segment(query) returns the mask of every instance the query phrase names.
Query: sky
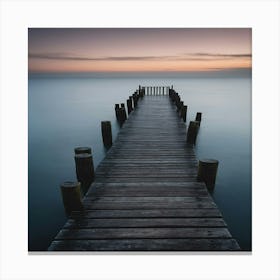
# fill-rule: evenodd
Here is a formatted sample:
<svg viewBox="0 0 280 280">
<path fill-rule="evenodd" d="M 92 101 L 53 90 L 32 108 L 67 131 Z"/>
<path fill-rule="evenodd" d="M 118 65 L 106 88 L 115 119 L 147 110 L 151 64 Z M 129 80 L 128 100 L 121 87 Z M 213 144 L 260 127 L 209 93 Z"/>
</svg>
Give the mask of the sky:
<svg viewBox="0 0 280 280">
<path fill-rule="evenodd" d="M 176 71 L 181 72 L 212 71 L 251 68 L 251 28 L 245 28 L 130 28 L 28 28 L 28 65 L 30 73 L 83 72 L 171 72 Z"/>
</svg>

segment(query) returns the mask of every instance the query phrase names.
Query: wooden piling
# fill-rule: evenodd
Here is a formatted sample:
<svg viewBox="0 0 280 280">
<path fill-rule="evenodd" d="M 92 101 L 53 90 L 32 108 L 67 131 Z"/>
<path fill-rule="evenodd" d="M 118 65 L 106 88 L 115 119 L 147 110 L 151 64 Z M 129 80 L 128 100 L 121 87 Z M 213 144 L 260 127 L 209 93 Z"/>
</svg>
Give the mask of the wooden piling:
<svg viewBox="0 0 280 280">
<path fill-rule="evenodd" d="M 87 189 L 94 180 L 94 167 L 92 154 L 82 153 L 84 154 L 79 154 L 75 155 L 75 159 L 76 169 L 77 180 L 81 183 L 82 189 L 83 189 L 85 193 Z"/>
<path fill-rule="evenodd" d="M 190 121 L 187 133 L 187 143 L 191 144 L 195 144 L 196 142 L 196 140 L 199 128 L 199 122 L 195 121 Z"/>
<path fill-rule="evenodd" d="M 103 142 L 105 147 L 111 147 L 112 145 L 112 135 L 111 122 L 109 121 L 102 121 L 101 123 L 101 127 Z"/>
<path fill-rule="evenodd" d="M 133 94 L 133 98 L 134 110 L 137 106 L 138 100 L 137 93 L 135 93 Z"/>
<path fill-rule="evenodd" d="M 119 119 L 119 108 L 120 110 L 119 104 L 115 104 L 115 114 L 118 121 Z"/>
<path fill-rule="evenodd" d="M 75 154 L 79 154 L 86 153 L 91 154 L 92 152 L 91 148 L 89 147 L 76 147 L 74 150 Z"/>
<path fill-rule="evenodd" d="M 197 178 L 198 181 L 203 181 L 209 189 L 214 188 L 215 184 L 219 161 L 214 159 L 200 159 L 199 162 Z"/>
<path fill-rule="evenodd" d="M 127 117 L 126 113 L 125 108 L 120 108 L 119 111 L 120 117 L 119 121 L 121 125 L 126 121 Z"/>
<path fill-rule="evenodd" d="M 202 118 L 202 113 L 201 112 L 197 112 L 196 117 L 196 119 L 194 119 L 200 123 Z"/>
<path fill-rule="evenodd" d="M 62 197 L 65 211 L 68 215 L 73 211 L 79 211 L 83 210 L 83 205 L 81 199 L 81 192 L 80 188 L 81 184 L 78 182 L 70 182 L 68 181 L 61 184 L 60 187 Z"/>
<path fill-rule="evenodd" d="M 133 109 L 132 108 L 132 100 L 131 99 L 127 99 L 127 104 L 128 114 L 130 114 Z"/>
<path fill-rule="evenodd" d="M 182 101 L 178 102 L 177 112 L 178 111 L 179 113 L 184 105 L 184 102 Z"/>
<path fill-rule="evenodd" d="M 185 123 L 186 121 L 187 111 L 187 107 L 185 104 L 181 109 L 181 118 L 182 118 Z"/>
</svg>

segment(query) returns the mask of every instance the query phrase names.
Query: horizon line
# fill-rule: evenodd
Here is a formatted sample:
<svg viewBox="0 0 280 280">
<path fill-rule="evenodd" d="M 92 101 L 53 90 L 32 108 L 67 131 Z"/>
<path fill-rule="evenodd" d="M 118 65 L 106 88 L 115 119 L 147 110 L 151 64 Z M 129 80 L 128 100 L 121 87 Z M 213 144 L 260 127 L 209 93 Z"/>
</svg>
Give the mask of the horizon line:
<svg viewBox="0 0 280 280">
<path fill-rule="evenodd" d="M 135 70 L 129 71 L 130 70 L 116 71 L 112 70 L 104 71 L 36 71 L 28 70 L 28 74 L 87 74 L 102 73 L 106 73 L 110 74 L 110 73 L 114 74 L 123 73 L 201 73 L 205 72 L 209 73 L 214 72 L 219 72 L 240 71 L 244 70 L 251 71 L 252 71 L 252 67 L 240 67 L 236 68 L 212 68 L 196 70 L 170 70 L 172 69 L 164 70 L 138 70 L 140 71 Z"/>
</svg>

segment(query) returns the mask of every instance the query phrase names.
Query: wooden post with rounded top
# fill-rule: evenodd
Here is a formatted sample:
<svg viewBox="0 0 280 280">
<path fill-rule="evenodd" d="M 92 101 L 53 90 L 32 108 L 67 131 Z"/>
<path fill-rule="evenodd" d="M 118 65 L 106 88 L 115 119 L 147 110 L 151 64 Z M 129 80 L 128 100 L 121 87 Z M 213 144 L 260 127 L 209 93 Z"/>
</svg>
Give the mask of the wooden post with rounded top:
<svg viewBox="0 0 280 280">
<path fill-rule="evenodd" d="M 60 187 L 62 197 L 65 211 L 68 215 L 73 211 L 79 211 L 83 210 L 83 205 L 81 199 L 81 189 L 80 191 L 81 186 L 80 182 L 72 182 L 68 181 L 61 184 Z"/>
<path fill-rule="evenodd" d="M 190 121 L 187 133 L 187 143 L 191 144 L 195 144 L 196 142 L 196 140 L 199 128 L 199 122 L 195 121 Z"/>
<path fill-rule="evenodd" d="M 201 181 L 205 182 L 206 186 L 211 189 L 214 188 L 215 184 L 219 161 L 214 159 L 200 159 L 199 162 L 197 178 L 198 181 Z"/>
<path fill-rule="evenodd" d="M 93 158 L 92 154 L 84 153 L 80 154 L 76 154 L 75 157 L 76 172 L 77 178 L 77 179 L 80 183 L 81 181 L 82 189 L 87 190 L 87 189 L 94 180 L 94 169 Z"/>
<path fill-rule="evenodd" d="M 102 121 L 101 124 L 101 129 L 102 133 L 103 143 L 105 147 L 111 147 L 112 145 L 112 135 L 111 122 L 109 121 Z"/>
<path fill-rule="evenodd" d="M 92 152 L 91 148 L 89 147 L 76 147 L 74 150 L 75 154 L 79 154 L 86 153 L 91 154 Z"/>
</svg>

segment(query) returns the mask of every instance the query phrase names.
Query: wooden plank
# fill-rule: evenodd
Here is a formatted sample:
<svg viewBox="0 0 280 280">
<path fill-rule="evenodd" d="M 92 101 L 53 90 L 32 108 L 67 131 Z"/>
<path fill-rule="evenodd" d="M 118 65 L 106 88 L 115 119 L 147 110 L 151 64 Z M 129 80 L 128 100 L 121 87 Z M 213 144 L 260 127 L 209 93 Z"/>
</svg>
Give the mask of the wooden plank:
<svg viewBox="0 0 280 280">
<path fill-rule="evenodd" d="M 200 208 L 198 209 L 207 208 L 216 208 L 216 206 L 214 202 L 171 202 L 167 204 L 166 203 L 156 202 L 130 202 L 132 203 L 126 202 L 104 202 L 94 201 L 94 203 L 91 201 L 87 200 L 83 203 L 86 209 L 102 209 L 119 210 L 124 209 L 122 210 L 131 209 L 129 210 L 138 209 L 164 209 L 162 208 L 169 209 L 193 209 Z"/>
<path fill-rule="evenodd" d="M 229 232 L 227 228 L 199 228 L 193 227 L 195 228 L 111 228 L 105 229 L 101 228 L 93 229 L 62 229 L 55 238 L 55 240 L 63 240 L 67 239 L 73 240 L 78 239 L 131 239 L 138 238 L 143 239 L 152 238 L 156 239 L 165 238 L 178 238 L 176 239 L 185 238 L 231 238 L 231 234 Z"/>
<path fill-rule="evenodd" d="M 68 219 L 67 223 L 65 224 L 64 229 L 87 228 L 142 228 L 171 227 L 226 227 L 225 221 L 221 218 L 129 218 L 101 219 L 86 219 L 83 218 L 79 219 Z"/>
<path fill-rule="evenodd" d="M 81 212 L 72 212 L 71 218 L 79 219 L 83 218 L 87 219 L 92 218 L 179 218 L 200 217 L 204 218 L 208 217 L 217 218 L 221 217 L 221 213 L 217 208 L 193 209 L 168 209 L 162 208 L 164 209 L 153 209 L 145 210 L 141 209 L 135 210 L 113 210 L 115 211 L 107 210 L 88 210 Z"/>
<path fill-rule="evenodd" d="M 182 188 L 190 189 L 194 188 L 198 189 L 202 189 L 206 190 L 205 184 L 200 182 L 171 182 L 167 181 L 161 182 L 152 182 L 154 183 L 146 182 L 142 182 L 138 181 L 140 182 L 115 182 L 109 183 L 111 182 L 102 183 L 96 182 L 91 186 L 94 186 L 98 188 L 101 187 L 119 188 L 120 187 L 138 187 L 143 189 L 146 188 L 158 188 L 159 191 L 164 189 L 165 188 L 179 188 L 184 189 Z"/>
<path fill-rule="evenodd" d="M 87 197 L 100 197 L 117 196 L 124 197 L 122 196 L 131 197 L 158 197 L 159 195 L 167 197 L 189 196 L 193 196 L 208 197 L 208 192 L 205 190 L 191 190 L 175 191 L 169 190 L 171 191 L 161 190 L 143 190 L 140 188 L 135 188 L 131 189 L 127 188 L 118 189 L 106 188 L 101 188 L 103 189 L 94 190 L 90 191 L 87 195 Z"/>
<path fill-rule="evenodd" d="M 195 238 L 197 239 L 139 239 L 117 240 L 73 240 L 53 241 L 48 251 L 237 251 L 241 249 L 234 239 L 201 239 Z"/>
<path fill-rule="evenodd" d="M 177 197 L 179 196 L 167 197 L 160 196 L 154 197 L 125 197 L 127 196 L 119 197 L 112 197 L 108 196 L 110 197 L 87 197 L 82 201 L 85 203 L 117 203 L 167 203 L 165 204 L 174 203 L 209 203 L 213 204 L 213 200 L 208 196 L 198 197 L 200 196 Z"/>
</svg>

